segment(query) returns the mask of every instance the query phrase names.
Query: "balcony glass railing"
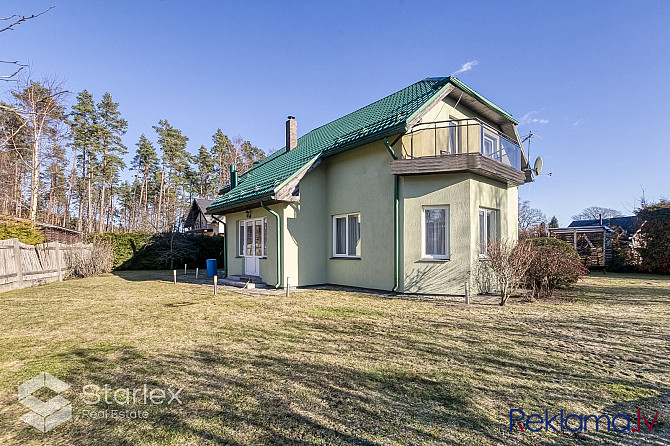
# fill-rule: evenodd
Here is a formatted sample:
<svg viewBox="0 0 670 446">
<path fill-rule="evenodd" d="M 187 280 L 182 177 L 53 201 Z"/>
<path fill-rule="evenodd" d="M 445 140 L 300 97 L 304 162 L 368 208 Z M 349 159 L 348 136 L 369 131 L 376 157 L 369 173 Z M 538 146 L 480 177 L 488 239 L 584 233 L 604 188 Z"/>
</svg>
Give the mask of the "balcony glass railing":
<svg viewBox="0 0 670 446">
<path fill-rule="evenodd" d="M 403 158 L 413 158 L 443 156 L 466 153 L 477 153 L 521 171 L 521 148 L 511 139 L 500 131 L 477 119 L 462 119 L 445 121 L 422 123 L 413 127 L 403 139 L 402 144 L 402 152 Z"/>
</svg>

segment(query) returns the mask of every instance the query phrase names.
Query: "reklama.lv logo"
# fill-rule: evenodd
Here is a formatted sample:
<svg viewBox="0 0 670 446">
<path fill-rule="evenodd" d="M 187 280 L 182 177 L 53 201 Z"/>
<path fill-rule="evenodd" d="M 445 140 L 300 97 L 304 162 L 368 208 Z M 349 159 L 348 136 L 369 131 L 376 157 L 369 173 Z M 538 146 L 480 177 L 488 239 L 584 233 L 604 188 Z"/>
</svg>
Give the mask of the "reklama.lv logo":
<svg viewBox="0 0 670 446">
<path fill-rule="evenodd" d="M 586 415 L 573 413 L 565 415 L 563 408 L 551 417 L 548 409 L 542 414 L 533 413 L 527 416 L 522 409 L 510 409 L 509 422 L 509 428 L 512 433 L 516 426 L 522 432 L 539 432 L 543 430 L 547 432 L 586 432 L 590 430 L 596 432 L 604 431 L 606 422 L 606 432 L 623 432 L 638 433 L 645 427 L 650 433 L 658 418 L 658 410 L 651 421 L 638 409 L 636 415 L 617 413 L 611 417 L 607 414 L 590 414 Z"/>
</svg>

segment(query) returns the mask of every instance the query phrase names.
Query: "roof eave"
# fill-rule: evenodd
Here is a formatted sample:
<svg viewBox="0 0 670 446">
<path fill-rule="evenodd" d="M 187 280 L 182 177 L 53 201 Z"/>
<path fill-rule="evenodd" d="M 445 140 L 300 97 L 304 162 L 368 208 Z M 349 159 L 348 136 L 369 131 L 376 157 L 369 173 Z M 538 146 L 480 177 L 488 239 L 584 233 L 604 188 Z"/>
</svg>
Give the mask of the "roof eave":
<svg viewBox="0 0 670 446">
<path fill-rule="evenodd" d="M 212 215 L 223 215 L 254 207 L 258 207 L 260 202 L 260 201 L 273 200 L 274 198 L 274 190 L 272 192 L 240 200 L 233 201 L 219 205 L 210 205 L 207 209 L 207 214 Z"/>
</svg>

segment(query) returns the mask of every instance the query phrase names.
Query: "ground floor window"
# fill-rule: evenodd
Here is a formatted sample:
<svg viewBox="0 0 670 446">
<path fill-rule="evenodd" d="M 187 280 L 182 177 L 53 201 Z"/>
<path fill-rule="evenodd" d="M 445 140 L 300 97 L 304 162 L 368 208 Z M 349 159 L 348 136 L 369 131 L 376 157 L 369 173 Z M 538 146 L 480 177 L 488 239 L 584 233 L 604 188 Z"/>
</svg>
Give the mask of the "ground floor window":
<svg viewBox="0 0 670 446">
<path fill-rule="evenodd" d="M 449 259 L 449 210 L 448 206 L 431 206 L 429 207 L 424 207 L 422 211 L 422 229 L 423 233 L 422 242 L 422 257 L 432 259 Z"/>
<path fill-rule="evenodd" d="M 267 222 L 266 218 L 258 218 L 256 219 L 244 220 L 238 222 L 238 250 L 237 254 L 241 257 L 266 257 L 267 235 Z"/>
<path fill-rule="evenodd" d="M 360 213 L 353 213 L 351 214 L 337 215 L 333 216 L 333 257 L 360 257 L 361 253 L 360 240 Z"/>
<path fill-rule="evenodd" d="M 486 257 L 487 253 L 487 246 L 498 239 L 497 228 L 497 210 L 480 208 L 479 213 L 479 230 L 480 250 L 479 248 L 480 257 Z"/>
</svg>

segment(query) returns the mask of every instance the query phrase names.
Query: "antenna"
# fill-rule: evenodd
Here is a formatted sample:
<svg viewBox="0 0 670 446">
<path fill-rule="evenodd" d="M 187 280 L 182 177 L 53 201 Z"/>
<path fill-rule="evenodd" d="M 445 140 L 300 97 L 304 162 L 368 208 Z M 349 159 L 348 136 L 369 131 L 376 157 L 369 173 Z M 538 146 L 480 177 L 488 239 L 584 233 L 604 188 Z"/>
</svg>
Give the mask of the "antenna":
<svg viewBox="0 0 670 446">
<path fill-rule="evenodd" d="M 527 151 L 526 156 L 527 154 L 527 159 L 530 159 L 530 150 L 531 140 L 534 138 L 538 138 L 542 139 L 541 135 L 533 134 L 531 130 L 530 132 L 529 130 L 529 134 L 523 138 L 521 142 L 524 143 L 524 142 L 528 142 L 527 147 Z"/>
</svg>

